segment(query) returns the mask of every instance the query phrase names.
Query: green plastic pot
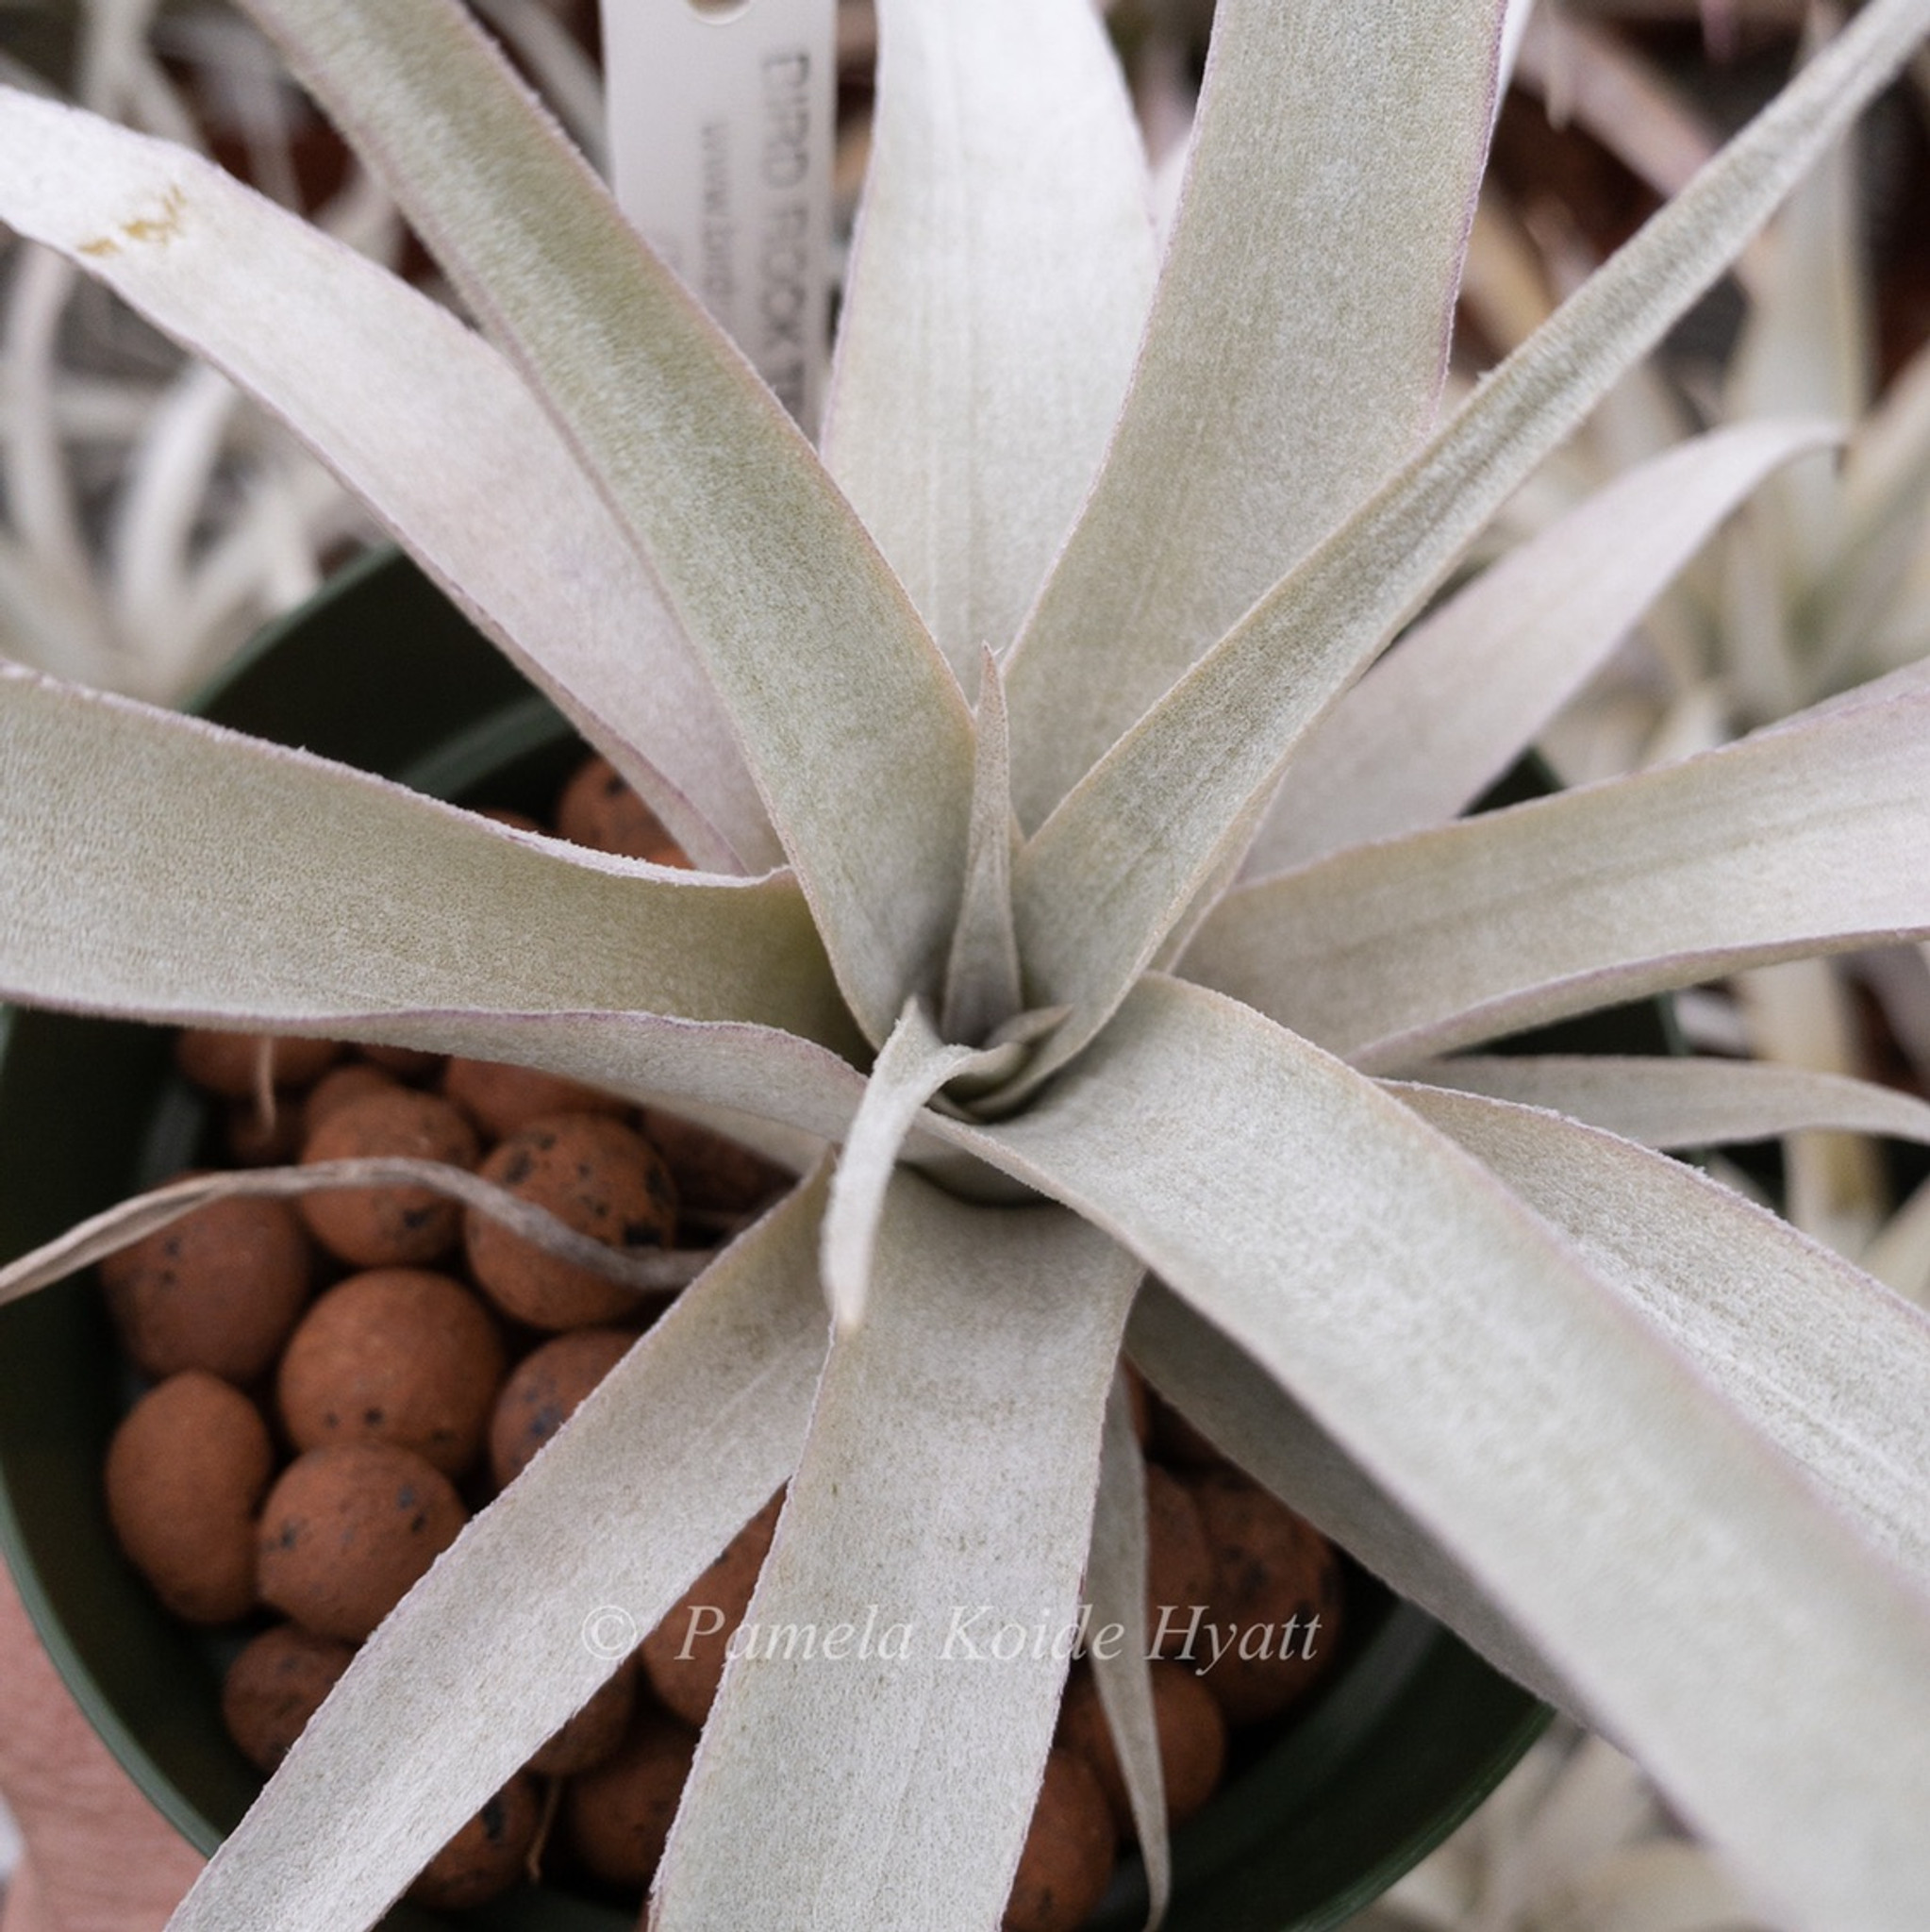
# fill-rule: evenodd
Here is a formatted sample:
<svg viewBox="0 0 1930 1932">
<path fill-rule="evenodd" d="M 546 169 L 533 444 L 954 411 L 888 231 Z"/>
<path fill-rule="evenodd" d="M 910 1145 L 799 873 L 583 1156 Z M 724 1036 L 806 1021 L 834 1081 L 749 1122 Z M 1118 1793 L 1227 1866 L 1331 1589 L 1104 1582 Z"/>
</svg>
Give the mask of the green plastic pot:
<svg viewBox="0 0 1930 1932">
<path fill-rule="evenodd" d="M 1349 1659 L 1284 1740 L 1254 1753 L 1218 1798 L 1175 1836 L 1173 1932 L 1308 1932 L 1343 1924 L 1478 1806 L 1544 1726 L 1549 1713 L 1421 1613 L 1351 1573 Z M 100 1476 L 107 1440 L 134 1390 L 91 1277 L 79 1277 L 0 1310 L 0 1543 L 54 1660 L 90 1720 L 140 1787 L 194 1846 L 209 1853 L 253 1800 L 260 1780 L 227 1740 L 217 1714 L 221 1646 L 175 1624 L 120 1557 L 107 1522 Z M 388 554 L 351 568 L 303 610 L 270 630 L 201 708 L 217 721 L 449 795 L 486 790 L 488 801 L 544 810 L 580 750 L 561 720 L 406 561 Z M 201 1105 L 172 1072 L 167 1035 L 143 1026 L 16 1010 L 0 1035 L 0 1253 L 11 1257 L 189 1160 L 203 1124 Z M 542 1889 L 469 1915 L 474 1924 L 541 1932 L 626 1932 L 634 1919 L 617 1907 Z M 1127 1865 L 1096 1922 L 1114 1932 L 1142 1924 L 1143 1881 Z M 402 1907 L 390 1920 L 397 1927 L 441 1923 Z"/>
</svg>

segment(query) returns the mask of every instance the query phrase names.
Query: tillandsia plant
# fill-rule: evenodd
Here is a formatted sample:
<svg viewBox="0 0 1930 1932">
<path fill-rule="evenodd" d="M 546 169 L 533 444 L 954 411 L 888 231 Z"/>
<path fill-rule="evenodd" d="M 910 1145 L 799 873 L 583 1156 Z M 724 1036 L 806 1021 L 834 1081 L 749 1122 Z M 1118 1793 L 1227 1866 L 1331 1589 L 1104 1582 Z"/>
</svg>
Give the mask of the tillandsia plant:
<svg viewBox="0 0 1930 1932">
<path fill-rule="evenodd" d="M 1738 523 L 1643 618 L 1639 647 L 1571 666 L 1587 689 L 1558 723 L 1550 756 L 1572 774 L 1601 776 L 1703 750 L 1925 657 L 1930 640 L 1930 353 L 1920 346 L 1879 395 L 1874 376 L 1878 302 L 1870 253 L 1872 204 L 1884 195 L 1854 129 L 1820 162 L 1754 253 L 1742 330 L 1723 380 L 1708 382 L 1701 412 L 1734 426 L 1796 413 L 1824 415 L 1844 425 L 1842 463 L 1811 455 L 1771 481 Z M 1861 959 L 1797 962 L 1738 979 L 1738 1014 L 1717 1014 L 1763 1058 L 1854 1072 L 1868 1053 L 1852 1000 L 1852 974 L 1874 991 L 1905 1052 L 1921 1058 L 1930 1008 L 1930 978 L 1920 951 L 1897 949 Z M 1663 187 L 1688 178 L 1683 158 L 1715 145 L 1655 75 L 1604 34 L 1548 18 L 1527 36 L 1522 63 L 1550 95 L 1567 94 L 1603 139 Z M 1930 1288 L 1930 1249 L 1912 1232 L 1930 1198 L 1887 1227 L 1888 1183 L 1871 1147 L 1847 1137 L 1797 1135 L 1785 1147 L 1785 1208 L 1790 1218 L 1922 1301 Z M 1544 473 L 1545 504 L 1574 490 L 1577 469 L 1607 470 L 1651 458 L 1697 429 L 1695 404 L 1652 371 L 1635 371 L 1564 453 L 1572 472 L 1562 483 Z M 1485 285 L 1487 329 L 1508 347 L 1547 312 L 1540 301 L 1510 299 L 1543 279 L 1494 223 L 1475 280 Z M 1579 279 L 1575 239 L 1554 242 L 1552 275 Z"/>
<path fill-rule="evenodd" d="M 7 250 L 0 353 L 6 404 L 0 409 L 0 639 L 8 655 L 66 676 L 166 702 L 199 685 L 271 615 L 302 600 L 320 583 L 319 557 L 365 533 L 365 518 L 330 475 L 208 366 L 183 358 L 58 256 L 23 245 Z M 173 75 L 150 39 L 160 0 L 78 0 L 72 8 L 75 97 L 96 111 L 205 150 L 216 137 L 246 138 L 254 179 L 295 199 L 291 107 L 258 32 L 231 14 L 172 20 Z M 387 261 L 400 248 L 400 225 L 381 191 L 358 165 L 317 219 L 332 235 Z M 198 116 L 180 72 L 222 80 Z"/>
<path fill-rule="evenodd" d="M 751 1619 L 824 1626 L 872 1602 L 921 1640 L 890 1658 L 739 1657 L 720 1691 L 653 1893 L 656 1925 L 991 1926 L 1003 1908 L 1051 1733 L 1061 1657 L 963 1667 L 939 1641 L 960 1604 L 1024 1626 L 1070 1624 L 1082 1581 L 1129 1607 L 1136 1538 L 1105 1422 L 1121 1348 L 1222 1447 L 1509 1671 L 1628 1745 L 1783 1913 L 1814 1926 L 1919 1927 L 1930 1904 L 1930 1323 L 1784 1225 L 1643 1147 L 1789 1116 L 1923 1127 L 1907 1102 L 1781 1070 L 1539 1067 L 1540 1109 L 1448 1091 L 1452 1050 L 1559 1015 L 1770 961 L 1930 930 L 1930 680 L 1906 673 L 1696 760 L 1450 824 L 1522 742 L 1536 638 L 1595 614 L 1820 430 L 1759 426 L 1697 445 L 1466 591 L 1361 677 L 1517 484 L 1684 309 L 1930 27 L 1930 0 L 1875 0 L 1677 200 L 1441 426 L 1430 430 L 1464 234 L 1489 126 L 1500 5 L 1225 0 L 1173 236 L 1156 262 L 1141 158 L 1114 64 L 1085 0 L 889 0 L 875 149 L 821 458 L 657 261 L 460 11 L 443 0 L 254 0 L 253 8 L 387 183 L 479 320 L 481 335 L 185 155 L 25 96 L 0 108 L 0 217 L 96 273 L 279 410 L 653 802 L 704 870 L 679 874 L 515 832 L 337 767 L 19 672 L 0 677 L 0 989 L 67 1008 L 396 1042 L 521 1062 L 727 1119 L 808 1169 L 793 1194 L 720 1257 L 379 1630 L 178 1913 L 180 1927 L 362 1926 L 616 1665 L 577 1641 L 587 1609 L 618 1603 L 647 1628 L 780 1483 L 789 1491 Z M 1106 1693 L 1131 1758 L 1147 1755 L 1144 1681 L 1124 1670 Z"/>
</svg>

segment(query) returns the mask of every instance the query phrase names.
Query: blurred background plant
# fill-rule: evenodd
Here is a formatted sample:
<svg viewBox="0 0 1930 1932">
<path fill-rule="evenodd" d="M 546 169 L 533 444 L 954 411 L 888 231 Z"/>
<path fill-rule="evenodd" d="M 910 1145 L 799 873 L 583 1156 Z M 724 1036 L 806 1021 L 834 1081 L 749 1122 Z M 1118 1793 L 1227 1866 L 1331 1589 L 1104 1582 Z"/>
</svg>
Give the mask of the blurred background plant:
<svg viewBox="0 0 1930 1932">
<path fill-rule="evenodd" d="M 1930 652 L 1930 55 L 1916 67 L 1655 360 L 1628 379 L 1496 521 L 1486 554 L 1505 550 L 1637 464 L 1712 426 L 1776 416 L 1824 414 L 1845 425 L 1842 453 L 1805 459 L 1772 479 L 1661 597 L 1546 728 L 1541 748 L 1568 782 L 1608 776 L 1717 743 Z M 0 652 L 83 681 L 172 703 L 209 676 L 270 616 L 298 602 L 375 531 L 324 470 L 243 399 L 49 254 L 16 243 L 0 268 Z M 1822 16 L 1798 0 L 1543 0 L 1516 11 L 1515 85 L 1499 110 L 1494 160 L 1474 222 L 1452 380 L 1465 386 L 1521 340 L 1773 90 Z M 373 258 L 431 275 L 384 195 L 321 122 L 249 24 L 208 0 L 0 0 L 0 75 L 197 147 Z M 1713 1862 L 1682 1834 L 1639 1773 L 1605 1741 L 1558 1726 L 1463 1829 L 1358 1922 L 1363 1932 L 1731 1932 L 1759 1924 Z M 1930 1088 L 1930 964 L 1920 948 L 1761 972 L 1683 998 L 1681 1017 L 1693 1046 Z M 1712 1165 L 1907 1295 L 1930 1304 L 1930 1182 L 1908 1154 L 1856 1135 L 1810 1133 L 1755 1162 Z M 1210 0 L 1117 0 L 1107 10 L 1131 75 L 1165 213 L 1174 199 L 1211 17 Z M 593 0 L 473 0 L 593 162 L 604 155 Z M 838 212 L 846 234 L 868 154 L 869 75 L 876 37 L 868 0 L 840 0 Z"/>
</svg>

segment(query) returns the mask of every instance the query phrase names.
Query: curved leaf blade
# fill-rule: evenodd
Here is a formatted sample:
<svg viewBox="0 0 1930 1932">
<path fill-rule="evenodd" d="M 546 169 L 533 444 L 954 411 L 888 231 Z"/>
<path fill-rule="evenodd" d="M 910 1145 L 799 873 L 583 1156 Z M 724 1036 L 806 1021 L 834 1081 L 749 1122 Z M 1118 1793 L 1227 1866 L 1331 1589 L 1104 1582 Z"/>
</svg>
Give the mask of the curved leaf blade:
<svg viewBox="0 0 1930 1932">
<path fill-rule="evenodd" d="M 638 1343 L 497 1501 L 478 1517 L 374 1634 L 169 1924 L 171 1932 L 363 1932 L 477 1808 L 590 1697 L 795 1466 L 824 1352 L 823 1313 L 814 1263 L 824 1189 L 820 1175 L 741 1237 Z"/>
<path fill-rule="evenodd" d="M 1447 1624 L 1499 1670 L 1572 1716 L 1586 1720 L 1581 1701 L 1439 1541 L 1390 1498 L 1251 1356 L 1161 1282 L 1150 1278 L 1141 1290 L 1127 1328 L 1127 1350 L 1152 1384 L 1222 1451 L 1401 1594 Z"/>
<path fill-rule="evenodd" d="M 1803 1922 L 1909 1931 L 1930 1889 L 1930 1855 L 1920 1824 L 1930 1791 L 1930 1599 L 1907 1586 L 1789 1463 L 1483 1168 L 1361 1076 L 1232 1001 L 1156 977 L 1138 987 L 1106 1032 L 1023 1119 L 991 1130 L 946 1123 L 946 1133 L 1103 1225 L 1280 1382 L 1390 1496 L 1436 1537 L 1705 1831 L 1742 1862 L 1778 1904 Z"/>
<path fill-rule="evenodd" d="M 716 695 L 646 573 L 570 450 L 503 358 L 454 317 L 387 273 L 189 152 L 12 90 L 0 90 L 0 221 L 64 254 L 275 411 L 354 491 L 434 577 L 643 793 L 701 866 L 765 871 L 782 858 Z"/>
<path fill-rule="evenodd" d="M 1094 1633 L 1121 1632 L 1118 1643 L 1096 1638 L 1087 1653 L 1099 1701 L 1113 1744 L 1144 1867 L 1148 1895 L 1147 1932 L 1156 1932 L 1171 1902 L 1172 1860 L 1160 1750 L 1149 1661 L 1146 1466 L 1133 1428 L 1130 1399 L 1124 1374 L 1116 1374 L 1106 1405 L 1086 1583 Z"/>
<path fill-rule="evenodd" d="M 933 1028 L 928 1016 L 915 1000 L 909 1002 L 873 1066 L 834 1175 L 825 1223 L 822 1267 L 831 1315 L 840 1334 L 862 1324 L 878 1230 L 893 1172 L 918 1114 L 949 1079 L 968 1074 L 994 1079 L 1023 1058 L 1023 1048 L 1015 1042 L 982 1050 L 944 1042 Z"/>
<path fill-rule="evenodd" d="M 1930 27 L 1930 0 L 1873 0 L 1722 153 L 1491 376 L 1428 444 L 1271 592 L 1077 783 L 1021 853 L 1015 874 L 1015 912 L 1034 1005 L 1071 1004 L 1074 1015 L 1025 1078 L 1033 1086 L 1077 1052 L 1122 998 L 1238 840 L 1298 740 L 1413 609 L 1520 482 L 1697 296 Z"/>
<path fill-rule="evenodd" d="M 1421 0 L 1315 5 L 1221 0 L 1186 184 L 1132 390 L 1091 499 L 1009 665 L 1020 822 L 1035 828 L 1109 744 L 1426 434 L 1439 398 L 1461 258 L 1487 143 L 1502 8 L 1498 0 L 1444 8 Z"/>
<path fill-rule="evenodd" d="M 1830 425 L 1777 423 L 1716 431 L 1636 467 L 1502 559 L 1410 631 L 1314 724 L 1296 746 L 1242 870 L 1248 877 L 1286 872 L 1352 844 L 1430 827 L 1455 818 L 1509 768 L 1543 725 L 1602 663 L 1729 514 L 1777 467 L 1835 439 Z"/>
<path fill-rule="evenodd" d="M 749 883 L 668 870 L 510 830 L 349 769 L 189 719 L 0 666 L 0 895 L 9 911 L 0 941 L 0 991 L 40 1004 L 160 1017 L 378 1013 L 425 1008 L 596 1008 L 781 1029 L 838 1049 L 856 1045 L 801 895 L 785 874 Z"/>
<path fill-rule="evenodd" d="M 1700 758 L 1332 858 L 1296 874 L 1235 890 L 1208 916 L 1181 966 L 1187 976 L 1242 999 L 1357 1064 L 1387 1068 L 1543 1021 L 1762 964 L 1930 933 L 1930 880 L 1921 861 L 1930 832 L 1930 691 L 1903 688 L 1859 693 Z"/>
<path fill-rule="evenodd" d="M 970 1208 L 901 1174 L 887 1202 L 867 1321 L 834 1341 L 800 1462 L 746 1621 L 757 1631 L 727 1665 L 657 1879 L 649 1922 L 661 1932 L 779 1924 L 807 1932 L 947 1932 L 996 1924 L 1006 1904 L 1052 1732 L 1067 1654 L 1051 1638 L 1073 1630 L 1098 1469 L 1103 1408 L 1138 1268 L 1098 1232 L 1058 1210 Z M 1008 1624 L 1048 1639 L 1000 1658 L 990 1634 Z M 871 1606 L 878 1606 L 873 1643 L 853 1649 Z M 744 1820 L 757 1821 L 757 1857 L 745 1857 Z M 826 1654 L 823 1636 L 843 1625 L 842 1656 Z"/>
<path fill-rule="evenodd" d="M 249 7 L 390 188 L 483 323 L 528 380 L 636 544 L 722 696 L 774 824 L 811 905 L 848 1001 L 872 1044 L 882 1042 L 908 991 L 936 993 L 962 877 L 971 796 L 972 724 L 960 690 L 894 578 L 783 409 L 685 291 L 652 256 L 455 0 L 249 0 Z"/>
<path fill-rule="evenodd" d="M 197 1174 L 128 1198 L 77 1224 L 54 1240 L 0 1267 L 0 1306 L 77 1272 L 218 1201 L 239 1198 L 290 1199 L 343 1188 L 407 1186 L 443 1195 L 499 1224 L 541 1250 L 642 1294 L 659 1295 L 688 1285 L 712 1257 L 707 1250 L 658 1249 L 641 1253 L 627 1253 L 580 1232 L 543 1208 L 463 1168 L 429 1159 L 374 1157 Z"/>
<path fill-rule="evenodd" d="M 1652 1149 L 1688 1148 L 1759 1140 L 1809 1130 L 1850 1132 L 1930 1143 L 1930 1104 L 1904 1091 L 1848 1076 L 1794 1065 L 1706 1059 L 1525 1055 L 1518 1057 L 1464 1057 L 1417 1067 L 1410 1077 L 1425 1084 L 1558 1113 Z"/>
<path fill-rule="evenodd" d="M 1828 1491 L 1838 1509 L 1923 1589 L 1930 1588 L 1930 1439 L 1922 1424 L 1922 1394 L 1930 1385 L 1930 1318 L 1774 1217 L 1688 1167 L 1589 1127 L 1485 1097 L 1403 1087 L 1400 1099 L 1476 1156 L 1539 1215 L 1571 1240 L 1590 1268 L 1655 1323 L 1740 1414 L 1784 1449 Z"/>
<path fill-rule="evenodd" d="M 1156 256 L 1145 159 L 1114 55 L 1088 0 L 887 0 L 880 11 L 880 67 L 871 163 L 840 325 L 838 356 L 823 441 L 826 461 L 968 690 L 983 646 L 1009 646 L 1090 488 L 1126 387 L 1154 285 Z"/>
</svg>

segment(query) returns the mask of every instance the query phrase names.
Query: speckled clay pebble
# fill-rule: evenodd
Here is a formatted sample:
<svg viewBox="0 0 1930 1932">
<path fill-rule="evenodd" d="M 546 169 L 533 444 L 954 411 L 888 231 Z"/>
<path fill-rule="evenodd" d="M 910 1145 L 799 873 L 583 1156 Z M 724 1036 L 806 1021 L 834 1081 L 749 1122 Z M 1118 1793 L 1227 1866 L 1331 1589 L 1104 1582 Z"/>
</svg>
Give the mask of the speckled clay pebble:
<svg viewBox="0 0 1930 1932">
<path fill-rule="evenodd" d="M 569 1781 L 563 1807 L 571 1841 L 588 1870 L 608 1883 L 633 1888 L 647 1885 L 659 1861 L 694 1754 L 696 1732 L 652 1707 L 645 1707 L 620 1751 L 598 1766 Z"/>
<path fill-rule="evenodd" d="M 1149 1465 L 1146 1472 L 1148 1607 L 1148 1644 L 1164 1656 L 1173 1656 L 1189 1644 L 1196 1609 L 1207 1605 L 1213 1598 L 1216 1576 L 1212 1554 L 1198 1506 L 1185 1485 L 1163 1469 Z"/>
<path fill-rule="evenodd" d="M 461 1208 L 455 1200 L 417 1188 L 339 1189 L 300 1197 L 300 1212 L 317 1240 L 339 1258 L 364 1268 L 422 1264 L 435 1259 L 453 1246 L 461 1225 Z M 441 1096 L 397 1087 L 352 1100 L 330 1113 L 308 1138 L 302 1154 L 303 1163 L 386 1156 L 425 1159 L 473 1169 L 480 1150 L 474 1131 L 460 1111 Z"/>
<path fill-rule="evenodd" d="M 677 1209 L 674 1188 L 660 1158 L 643 1139 L 618 1121 L 597 1114 L 566 1114 L 539 1119 L 500 1143 L 481 1168 L 482 1175 L 552 1212 L 571 1226 L 612 1247 L 637 1252 L 669 1246 L 674 1241 Z M 590 1271 L 544 1253 L 488 1218 L 470 1210 L 463 1219 L 469 1266 L 479 1285 L 507 1313 L 538 1328 L 558 1330 L 610 1323 L 641 1313 L 643 1306 L 634 1292 Z"/>
<path fill-rule="evenodd" d="M 1096 1907 L 1110 1880 L 1118 1847 L 1110 1810 L 1095 1773 L 1084 1759 L 1067 1749 L 1054 1748 L 1048 1755 L 1041 1789 L 1003 1921 L 1004 1932 L 1074 1932 Z"/>
<path fill-rule="evenodd" d="M 525 1877 L 527 1857 L 541 1824 L 542 1803 L 536 1780 L 520 1772 L 457 1833 L 411 1885 L 407 1895 L 412 1902 L 435 1911 L 458 1911 L 480 1906 L 511 1890 Z"/>
<path fill-rule="evenodd" d="M 453 1057 L 444 1070 L 441 1086 L 445 1095 L 466 1112 L 489 1140 L 501 1140 L 543 1116 L 560 1113 L 607 1113 L 620 1117 L 628 1111 L 627 1103 L 582 1084 L 535 1070 L 507 1064 Z"/>
<path fill-rule="evenodd" d="M 105 1469 L 109 1516 L 122 1547 L 173 1613 L 192 1624 L 225 1623 L 246 1614 L 257 1601 L 254 1513 L 274 1468 L 268 1427 L 254 1404 L 222 1379 L 193 1369 L 162 1382 L 139 1401 L 112 1436 Z"/>
<path fill-rule="evenodd" d="M 236 1198 L 212 1203 L 101 1261 L 100 1272 L 110 1309 L 128 1354 L 144 1374 L 158 1380 L 190 1368 L 202 1369 L 239 1385 L 251 1382 L 267 1371 L 300 1315 L 310 1288 L 312 1254 L 301 1223 L 288 1204 L 266 1199 Z"/>
<path fill-rule="evenodd" d="M 1185 1664 L 1160 1660 L 1151 1664 L 1151 1681 L 1168 1819 L 1177 1823 L 1196 1813 L 1217 1788 L 1224 1768 L 1227 1739 L 1225 1722 L 1212 1694 Z M 1061 1711 L 1057 1741 L 1083 1757 L 1097 1774 L 1122 1837 L 1134 1836 L 1134 1827 L 1119 1760 L 1092 1674 L 1081 1670 L 1070 1679 Z"/>
<path fill-rule="evenodd" d="M 653 1108 L 644 1115 L 643 1132 L 670 1167 L 684 1208 L 724 1214 L 742 1214 L 755 1210 L 792 1182 L 790 1176 L 740 1144 L 682 1117 Z"/>
<path fill-rule="evenodd" d="M 459 1475 L 476 1457 L 507 1364 L 495 1321 L 476 1296 L 448 1275 L 417 1269 L 383 1269 L 354 1275 L 324 1293 L 306 1314 L 288 1343 L 277 1375 L 277 1399 L 285 1427 L 298 1451 L 351 1441 L 386 1441 L 414 1451 L 450 1476 Z"/>
<path fill-rule="evenodd" d="M 347 1104 L 376 1092 L 392 1091 L 400 1084 L 381 1069 L 360 1060 L 331 1068 L 306 1095 L 301 1108 L 300 1122 L 304 1145 L 324 1120 Z"/>
<path fill-rule="evenodd" d="M 352 1645 L 283 1624 L 257 1636 L 233 1660 L 223 1682 L 222 1715 L 228 1733 L 249 1760 L 264 1773 L 273 1773 L 356 1655 Z"/>
<path fill-rule="evenodd" d="M 256 1093 L 259 1050 L 263 1039 L 271 1040 L 271 1075 L 275 1089 L 307 1087 L 341 1056 L 342 1048 L 339 1041 L 287 1036 L 269 1036 L 212 1029 L 186 1029 L 176 1037 L 175 1061 L 188 1079 L 207 1091 L 230 1098 L 247 1098 Z"/>
<path fill-rule="evenodd" d="M 774 1498 L 752 1519 L 713 1563 L 695 1581 L 675 1608 L 642 1641 L 641 1654 L 650 1685 L 663 1704 L 688 1723 L 700 1727 L 707 1714 L 723 1674 L 728 1640 L 742 1619 L 772 1541 L 782 1498 Z"/>
<path fill-rule="evenodd" d="M 498 1488 L 507 1487 L 637 1340 L 632 1331 L 599 1327 L 571 1331 L 543 1343 L 517 1365 L 502 1387 L 488 1428 L 490 1469 Z"/>
<path fill-rule="evenodd" d="M 576 771 L 558 798 L 556 814 L 558 833 L 564 839 L 597 850 L 670 865 L 688 866 L 688 860 L 656 815 L 606 759 L 594 756 Z"/>
<path fill-rule="evenodd" d="M 457 1537 L 466 1521 L 463 1507 L 448 1479 L 418 1455 L 388 1444 L 354 1443 L 311 1450 L 291 1464 L 271 1491 L 260 1518 L 259 1586 L 262 1598 L 314 1631 L 351 1641 L 365 1639 Z"/>
<path fill-rule="evenodd" d="M 1233 1646 L 1202 1678 L 1234 1727 L 1275 1718 L 1297 1702 L 1323 1678 L 1338 1654 L 1342 1615 L 1342 1576 L 1335 1550 L 1311 1526 L 1250 1479 L 1231 1471 L 1206 1474 L 1192 1485 L 1214 1557 L 1217 1580 L 1207 1619 L 1225 1630 L 1237 1625 Z"/>
<path fill-rule="evenodd" d="M 622 1743 L 631 1723 L 637 1701 L 637 1668 L 627 1660 L 570 1721 L 535 1754 L 527 1766 L 532 1772 L 550 1776 L 573 1775 L 587 1770 L 610 1757 Z"/>
</svg>

